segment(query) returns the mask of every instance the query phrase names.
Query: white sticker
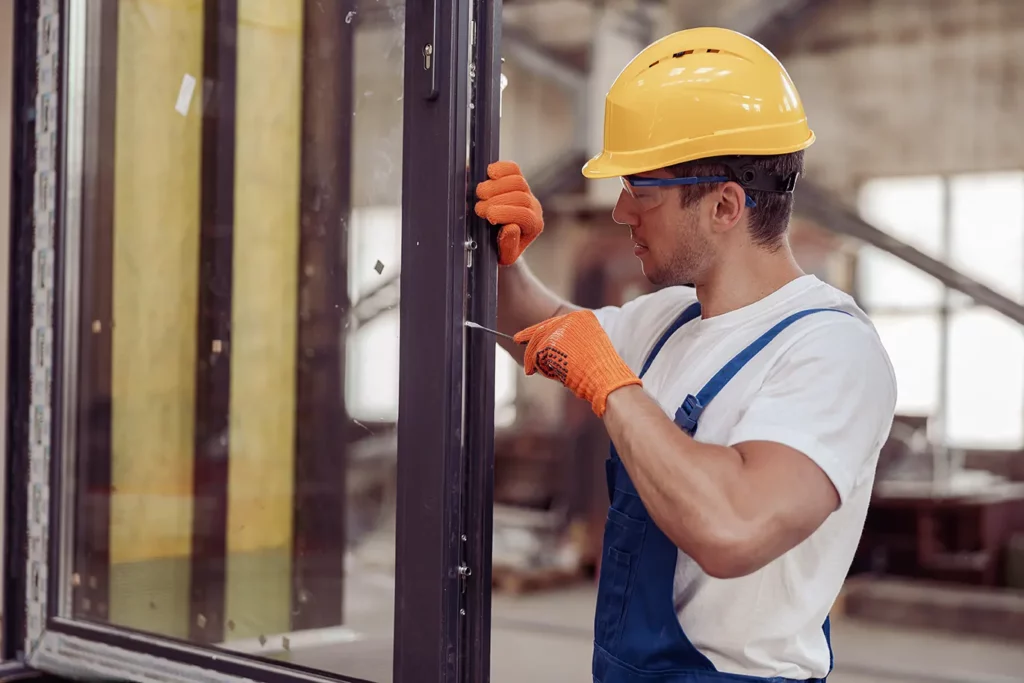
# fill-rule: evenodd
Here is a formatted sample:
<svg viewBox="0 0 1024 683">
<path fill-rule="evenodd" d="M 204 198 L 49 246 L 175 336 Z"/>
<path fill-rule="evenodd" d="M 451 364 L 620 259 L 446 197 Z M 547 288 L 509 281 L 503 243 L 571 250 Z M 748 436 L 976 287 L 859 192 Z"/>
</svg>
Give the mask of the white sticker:
<svg viewBox="0 0 1024 683">
<path fill-rule="evenodd" d="M 195 89 L 196 79 L 191 75 L 186 73 L 183 77 L 175 107 L 176 111 L 183 116 L 187 115 L 192 97 Z"/>
<path fill-rule="evenodd" d="M 503 94 L 505 90 L 508 85 L 508 80 L 506 76 L 502 73 L 500 76 L 499 106 L 499 117 L 500 119 L 502 114 Z"/>
</svg>

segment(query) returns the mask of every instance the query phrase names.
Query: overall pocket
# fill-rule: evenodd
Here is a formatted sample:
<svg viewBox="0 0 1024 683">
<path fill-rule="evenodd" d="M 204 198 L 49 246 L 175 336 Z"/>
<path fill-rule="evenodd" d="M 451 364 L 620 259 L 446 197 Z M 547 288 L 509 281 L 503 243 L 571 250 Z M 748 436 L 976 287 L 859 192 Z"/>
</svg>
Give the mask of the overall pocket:
<svg viewBox="0 0 1024 683">
<path fill-rule="evenodd" d="M 614 653 L 625 623 L 629 601 L 641 556 L 646 528 L 645 522 L 626 515 L 610 507 L 604 534 L 604 544 L 595 617 L 595 642 L 607 651 Z"/>
</svg>

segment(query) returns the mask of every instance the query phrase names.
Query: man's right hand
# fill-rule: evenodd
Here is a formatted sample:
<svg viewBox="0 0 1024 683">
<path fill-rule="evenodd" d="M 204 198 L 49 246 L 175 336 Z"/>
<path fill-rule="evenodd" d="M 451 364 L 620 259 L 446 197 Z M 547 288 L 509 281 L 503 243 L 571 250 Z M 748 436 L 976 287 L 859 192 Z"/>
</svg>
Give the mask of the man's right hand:
<svg viewBox="0 0 1024 683">
<path fill-rule="evenodd" d="M 475 207 L 477 215 L 495 225 L 502 226 L 498 234 L 499 265 L 509 265 L 516 261 L 534 239 L 543 231 L 544 225 L 541 205 L 532 192 L 518 165 L 510 161 L 499 161 L 488 165 L 488 180 L 478 183 L 476 194 L 479 200 Z"/>
</svg>

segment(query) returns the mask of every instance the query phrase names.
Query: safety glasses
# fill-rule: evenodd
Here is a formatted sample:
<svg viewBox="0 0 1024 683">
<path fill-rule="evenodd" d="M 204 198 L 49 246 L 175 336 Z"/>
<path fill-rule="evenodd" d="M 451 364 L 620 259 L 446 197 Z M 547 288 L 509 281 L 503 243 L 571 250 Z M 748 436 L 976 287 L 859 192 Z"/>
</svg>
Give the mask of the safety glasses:
<svg viewBox="0 0 1024 683">
<path fill-rule="evenodd" d="M 702 183 L 714 183 L 727 182 L 732 179 L 726 176 L 680 177 L 668 178 L 658 178 L 631 176 L 623 176 L 621 179 L 622 185 L 627 194 L 638 202 L 644 210 L 649 210 L 657 207 L 663 201 L 664 193 L 659 189 L 665 187 L 691 185 Z M 746 206 L 753 209 L 756 205 L 756 201 L 747 193 L 746 198 Z"/>
</svg>

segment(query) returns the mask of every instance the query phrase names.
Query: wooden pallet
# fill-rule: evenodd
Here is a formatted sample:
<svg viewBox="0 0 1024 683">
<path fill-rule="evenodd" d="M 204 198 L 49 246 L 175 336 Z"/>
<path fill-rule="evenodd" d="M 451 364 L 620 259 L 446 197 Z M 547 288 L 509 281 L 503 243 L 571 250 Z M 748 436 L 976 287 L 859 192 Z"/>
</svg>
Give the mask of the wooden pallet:
<svg viewBox="0 0 1024 683">
<path fill-rule="evenodd" d="M 542 569 L 527 569 L 495 566 L 492 570 L 492 586 L 499 592 L 516 595 L 552 589 L 572 583 L 581 578 L 581 573 L 579 569 L 546 568 Z"/>
</svg>

